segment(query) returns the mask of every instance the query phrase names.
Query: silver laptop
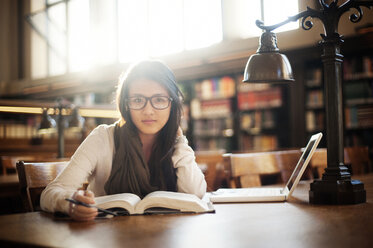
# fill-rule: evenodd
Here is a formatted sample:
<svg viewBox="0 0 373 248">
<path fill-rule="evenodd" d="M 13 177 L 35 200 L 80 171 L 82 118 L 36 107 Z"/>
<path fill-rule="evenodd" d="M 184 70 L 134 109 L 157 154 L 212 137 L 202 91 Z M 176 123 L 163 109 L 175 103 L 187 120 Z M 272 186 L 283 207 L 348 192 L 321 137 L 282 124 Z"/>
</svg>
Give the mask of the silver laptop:
<svg viewBox="0 0 373 248">
<path fill-rule="evenodd" d="M 286 201 L 291 195 L 297 185 L 303 174 L 312 156 L 322 137 L 322 133 L 317 133 L 311 137 L 300 158 L 292 174 L 284 188 L 269 188 L 265 187 L 253 188 L 234 188 L 236 189 L 224 188 L 219 189 L 216 191 L 212 192 L 210 196 L 210 200 L 215 203 L 234 202 L 263 202 Z"/>
</svg>

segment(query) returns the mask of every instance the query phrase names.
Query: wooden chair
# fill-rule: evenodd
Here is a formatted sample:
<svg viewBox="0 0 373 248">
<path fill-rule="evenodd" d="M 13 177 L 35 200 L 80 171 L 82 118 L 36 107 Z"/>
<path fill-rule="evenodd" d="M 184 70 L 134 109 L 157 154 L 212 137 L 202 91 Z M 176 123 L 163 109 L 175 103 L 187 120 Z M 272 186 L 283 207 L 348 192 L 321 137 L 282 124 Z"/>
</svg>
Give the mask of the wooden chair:
<svg viewBox="0 0 373 248">
<path fill-rule="evenodd" d="M 325 168 L 327 167 L 327 149 L 325 148 L 317 148 L 314 153 L 310 161 L 310 165 L 314 172 L 314 176 L 317 178 L 321 178 Z"/>
<path fill-rule="evenodd" d="M 344 147 L 344 162 L 346 166 L 350 169 L 351 173 L 355 175 L 358 174 L 362 174 L 370 172 L 371 164 L 370 166 L 369 152 L 368 147 Z M 318 177 L 321 177 L 324 172 L 324 170 L 327 166 L 327 148 L 317 148 L 310 162 L 312 167 L 316 170 Z"/>
<path fill-rule="evenodd" d="M 225 154 L 224 157 L 226 157 L 229 164 L 230 170 L 230 187 L 234 188 L 237 187 L 256 187 L 262 185 L 261 177 L 265 175 L 277 175 L 280 179 L 280 170 L 277 164 L 274 152 L 263 152 L 261 153 L 252 153 L 230 154 Z M 280 181 L 278 180 L 276 183 Z"/>
<path fill-rule="evenodd" d="M 13 174 L 16 170 L 16 163 L 21 160 L 26 161 L 34 160 L 37 159 L 33 156 L 1 156 L 1 160 L 2 170 L 3 175 L 7 175 L 9 171 L 14 171 Z"/>
<path fill-rule="evenodd" d="M 357 147 L 346 147 L 344 148 L 345 156 L 345 163 L 347 163 L 346 161 L 348 158 L 348 161 L 351 165 L 352 173 L 355 174 L 362 174 L 371 172 L 372 168 L 371 166 L 371 162 L 369 158 L 369 151 L 368 147 L 361 146 L 359 147 L 355 146 Z"/>
<path fill-rule="evenodd" d="M 281 177 L 283 182 L 287 182 L 289 179 L 303 152 L 299 149 L 294 149 L 290 150 L 278 151 L 274 152 L 276 158 L 277 164 L 281 172 Z M 313 178 L 311 166 L 307 166 L 306 170 L 303 175 L 302 179 L 311 179 Z"/>
<path fill-rule="evenodd" d="M 64 161 L 68 161 L 71 159 L 66 157 L 64 158 L 46 157 L 38 155 L 37 155 L 35 156 L 1 156 L 1 162 L 3 171 L 3 175 L 7 175 L 9 171 L 15 171 L 16 173 L 16 165 L 18 161 L 31 162 L 51 162 Z"/>
<path fill-rule="evenodd" d="M 24 205 L 25 210 L 28 212 L 36 211 L 40 210 L 40 196 L 43 190 L 50 182 L 54 180 L 59 173 L 63 170 L 68 163 L 67 161 L 61 162 L 50 162 L 30 163 L 26 163 L 23 161 L 19 161 L 16 168 L 18 173 L 21 197 Z"/>
<path fill-rule="evenodd" d="M 225 179 L 225 173 L 223 161 L 223 156 L 224 152 L 222 151 L 200 151 L 195 153 L 197 163 L 204 173 L 207 184 L 207 191 L 212 191 L 216 190 L 221 187 L 222 187 L 224 179 Z"/>
</svg>

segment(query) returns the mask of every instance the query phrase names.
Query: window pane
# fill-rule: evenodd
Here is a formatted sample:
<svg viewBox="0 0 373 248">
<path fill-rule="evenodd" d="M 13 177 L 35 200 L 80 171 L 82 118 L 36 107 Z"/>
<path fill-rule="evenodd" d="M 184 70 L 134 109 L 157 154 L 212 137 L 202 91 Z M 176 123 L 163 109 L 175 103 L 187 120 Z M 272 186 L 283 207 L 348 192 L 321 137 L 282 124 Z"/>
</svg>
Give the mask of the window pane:
<svg viewBox="0 0 373 248">
<path fill-rule="evenodd" d="M 118 0 L 118 28 L 119 50 L 119 62 L 127 62 L 144 58 L 147 56 L 148 52 L 147 53 L 146 43 L 148 38 L 147 31 L 147 0 Z"/>
<path fill-rule="evenodd" d="M 68 18 L 69 16 L 69 70 L 74 72 L 86 69 L 90 67 L 92 60 L 89 43 L 89 34 L 90 26 L 89 22 L 90 18 L 89 11 L 89 0 L 75 0 L 69 2 L 68 9 L 69 13 Z"/>
<path fill-rule="evenodd" d="M 285 20 L 290 16 L 292 16 L 298 13 L 299 12 L 298 5 L 298 0 L 281 0 L 283 1 L 275 0 L 263 0 L 264 2 L 264 21 L 265 25 L 271 25 L 276 24 Z M 297 22 L 291 22 L 281 27 L 274 30 L 276 32 L 286 31 L 288 30 L 297 29 L 299 26 L 298 20 Z"/>
<path fill-rule="evenodd" d="M 221 0 L 187 0 L 184 1 L 185 43 L 185 48 L 189 50 L 208 46 L 221 41 L 222 39 L 222 23 Z"/>
<path fill-rule="evenodd" d="M 245 39 L 251 37 L 259 36 L 262 31 L 255 24 L 256 20 L 261 20 L 261 0 L 224 0 L 223 2 L 226 7 L 225 11 L 223 16 L 225 16 L 224 23 L 224 34 L 228 36 L 228 37 Z"/>
<path fill-rule="evenodd" d="M 116 62 L 117 55 L 116 46 L 117 42 L 116 29 L 116 0 L 90 0 L 90 28 L 89 45 L 91 54 L 93 61 L 93 65 L 105 65 L 110 64 Z"/>
<path fill-rule="evenodd" d="M 66 37 L 66 3 L 62 2 L 51 7 L 47 11 L 47 34 L 49 45 L 49 62 L 48 60 L 49 68 L 49 75 L 55 75 L 62 74 L 66 72 Z"/>
<path fill-rule="evenodd" d="M 150 54 L 154 56 L 159 56 L 172 53 L 181 52 L 183 49 L 183 32 L 182 25 L 183 21 L 182 0 L 160 0 L 156 1 L 149 1 L 149 22 L 150 40 L 148 40 L 150 49 Z"/>
<path fill-rule="evenodd" d="M 56 52 L 51 49 L 49 51 L 49 76 L 60 75 L 66 73 L 66 60 L 61 58 L 61 55 L 56 53 Z"/>
</svg>

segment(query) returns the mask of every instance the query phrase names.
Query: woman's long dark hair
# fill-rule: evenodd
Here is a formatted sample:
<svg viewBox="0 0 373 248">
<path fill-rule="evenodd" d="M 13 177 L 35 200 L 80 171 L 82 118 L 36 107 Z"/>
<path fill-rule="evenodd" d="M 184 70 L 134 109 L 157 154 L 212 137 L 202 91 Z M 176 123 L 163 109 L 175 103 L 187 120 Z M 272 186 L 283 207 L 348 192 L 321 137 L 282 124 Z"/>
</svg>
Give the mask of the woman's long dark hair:
<svg viewBox="0 0 373 248">
<path fill-rule="evenodd" d="M 150 178 L 150 182 L 144 185 L 144 183 L 136 184 L 143 188 L 140 190 L 145 193 L 155 190 L 160 190 L 177 191 L 177 179 L 175 170 L 172 159 L 177 131 L 180 125 L 180 121 L 182 113 L 182 94 L 177 85 L 175 77 L 172 71 L 162 62 L 155 60 L 146 60 L 138 63 L 129 68 L 125 74 L 120 79 L 117 91 L 117 101 L 119 110 L 126 125 L 136 132 L 137 130 L 131 118 L 130 111 L 126 104 L 126 100 L 128 96 L 131 83 L 139 79 L 146 79 L 155 81 L 164 87 L 167 91 L 172 99 L 169 119 L 163 128 L 159 132 L 153 145 L 151 155 L 148 164 Z M 115 134 L 116 143 L 126 142 L 126 137 Z M 131 164 L 124 164 L 124 162 L 114 158 L 113 163 L 121 163 L 121 166 L 131 166 Z M 143 182 L 147 180 L 146 178 L 139 178 L 139 182 Z M 131 181 L 136 180 L 133 178 L 127 178 Z M 139 177 L 146 177 L 140 173 Z M 116 150 L 116 154 L 121 151 Z M 118 132 L 119 134 L 124 132 Z"/>
</svg>

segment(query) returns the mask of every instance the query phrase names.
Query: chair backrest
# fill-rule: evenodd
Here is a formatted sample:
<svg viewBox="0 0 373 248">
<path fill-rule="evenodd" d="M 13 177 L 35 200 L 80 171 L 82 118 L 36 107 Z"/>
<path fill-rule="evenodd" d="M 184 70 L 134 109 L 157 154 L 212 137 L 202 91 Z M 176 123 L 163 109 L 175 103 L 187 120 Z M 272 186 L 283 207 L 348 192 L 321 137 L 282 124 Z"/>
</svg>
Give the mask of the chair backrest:
<svg viewBox="0 0 373 248">
<path fill-rule="evenodd" d="M 301 149 L 294 149 L 290 150 L 278 151 L 274 152 L 277 162 L 277 164 L 281 172 L 281 177 L 283 182 L 287 182 L 292 174 L 302 154 L 302 153 Z M 311 171 L 308 166 L 306 170 L 304 173 L 304 178 L 308 179 L 312 179 L 312 175 Z"/>
<path fill-rule="evenodd" d="M 1 156 L 1 161 L 3 172 L 4 175 L 8 174 L 8 170 L 12 170 L 16 171 L 16 165 L 18 161 L 31 162 L 51 162 L 68 161 L 71 159 L 67 157 L 62 158 L 48 157 L 38 155 L 34 156 L 29 155 L 31 156 Z"/>
<path fill-rule="evenodd" d="M 369 158 L 369 151 L 368 147 L 361 146 L 359 147 L 346 147 L 344 148 L 345 154 L 345 164 L 346 162 L 347 164 L 346 159 L 348 159 L 350 164 L 351 164 L 352 173 L 355 174 L 362 174 L 371 172 L 372 168 L 371 167 L 371 162 Z"/>
<path fill-rule="evenodd" d="M 262 152 L 260 153 L 250 153 L 230 154 L 226 154 L 225 157 L 231 158 L 227 160 L 230 164 L 231 178 L 232 178 L 231 183 L 232 183 L 231 187 L 254 187 L 262 185 L 261 178 L 262 175 L 272 175 L 276 174 L 280 175 L 280 170 L 277 164 L 274 152 Z"/>
<path fill-rule="evenodd" d="M 314 153 L 310 161 L 310 165 L 317 175 L 316 177 L 317 177 L 321 178 L 325 168 L 327 167 L 327 149 L 325 148 L 317 148 Z"/>
<path fill-rule="evenodd" d="M 1 160 L 2 170 L 3 175 L 7 175 L 9 170 L 11 170 L 15 171 L 17 161 L 21 161 L 19 160 L 26 161 L 35 160 L 35 157 L 33 156 L 21 156 L 23 157 L 17 156 L 1 156 Z"/>
<path fill-rule="evenodd" d="M 36 211 L 40 210 L 40 196 L 44 188 L 59 175 L 68 163 L 68 161 L 50 162 L 44 162 L 26 163 L 23 161 L 18 161 L 17 164 L 17 169 L 19 180 L 20 188 L 20 192 L 24 206 L 25 210 L 29 212 Z"/>
<path fill-rule="evenodd" d="M 223 161 L 223 156 L 224 152 L 220 151 L 214 151 L 210 152 L 208 151 L 202 152 L 204 151 L 200 151 L 195 153 L 196 159 L 197 164 L 198 164 L 204 173 L 207 184 L 207 190 L 209 191 L 213 191 L 221 187 L 225 178 L 225 171 Z"/>
<path fill-rule="evenodd" d="M 370 172 L 371 168 L 371 162 L 369 158 L 369 152 L 368 147 L 344 147 L 344 161 L 345 165 L 351 169 L 351 173 L 356 175 L 357 174 L 361 174 Z M 319 177 L 321 177 L 324 172 L 324 170 L 327 166 L 327 148 L 317 148 L 310 162 L 311 166 L 316 170 Z"/>
</svg>

